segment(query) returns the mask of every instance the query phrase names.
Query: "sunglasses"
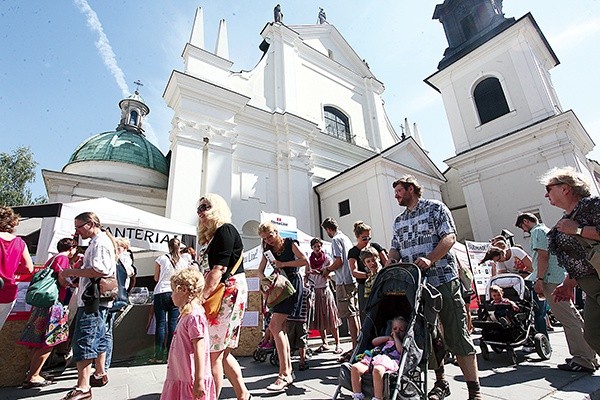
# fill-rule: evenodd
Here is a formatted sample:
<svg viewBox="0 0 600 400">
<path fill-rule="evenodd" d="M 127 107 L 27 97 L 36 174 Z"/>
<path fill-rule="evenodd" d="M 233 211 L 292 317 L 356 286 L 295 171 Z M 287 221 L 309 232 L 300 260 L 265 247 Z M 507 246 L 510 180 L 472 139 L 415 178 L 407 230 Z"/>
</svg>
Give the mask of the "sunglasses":
<svg viewBox="0 0 600 400">
<path fill-rule="evenodd" d="M 89 224 L 89 221 L 80 225 L 75 225 L 75 228 L 76 230 L 81 228 Z"/>
<path fill-rule="evenodd" d="M 197 213 L 203 212 L 208 210 L 212 207 L 210 205 L 206 204 L 201 204 L 197 209 Z"/>
<path fill-rule="evenodd" d="M 371 240 L 371 237 L 369 236 L 363 236 L 361 237 L 362 241 L 367 241 Z"/>
<path fill-rule="evenodd" d="M 547 193 L 549 193 L 550 192 L 552 187 L 560 185 L 563 185 L 563 183 L 559 182 L 560 183 L 555 183 L 546 185 L 545 188 Z"/>
</svg>

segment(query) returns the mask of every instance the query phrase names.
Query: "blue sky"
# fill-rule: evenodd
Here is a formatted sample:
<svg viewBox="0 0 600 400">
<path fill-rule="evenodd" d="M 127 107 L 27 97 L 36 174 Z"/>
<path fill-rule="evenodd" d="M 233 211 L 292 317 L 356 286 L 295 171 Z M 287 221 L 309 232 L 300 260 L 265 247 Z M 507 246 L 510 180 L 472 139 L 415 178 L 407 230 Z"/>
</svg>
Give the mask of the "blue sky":
<svg viewBox="0 0 600 400">
<path fill-rule="evenodd" d="M 134 80 L 143 81 L 141 93 L 151 111 L 145 126 L 150 140 L 166 154 L 172 111 L 165 105 L 162 95 L 172 70 L 183 70 L 181 52 L 189 38 L 196 7 L 203 7 L 206 49 L 214 51 L 219 20 L 227 20 L 230 56 L 234 70 L 252 69 L 259 59 L 260 30 L 272 19 L 276 1 L 240 0 L 191 1 L 187 0 L 125 0 L 121 1 L 79 0 L 48 1 L 44 0 L 0 0 L 0 152 L 9 152 L 21 145 L 30 146 L 39 165 L 36 182 L 31 186 L 34 196 L 45 195 L 40 169 L 60 171 L 77 145 L 91 135 L 115 129 L 120 119 L 119 101 L 134 91 Z M 315 24 L 319 7 L 324 7 L 329 22 L 337 28 L 386 88 L 383 96 L 387 113 L 398 133 L 405 117 L 418 124 L 424 146 L 440 170 L 446 170 L 443 160 L 454 155 L 454 147 L 440 95 L 422 81 L 434 72 L 447 44 L 441 23 L 431 19 L 435 5 L 443 1 L 418 0 L 384 1 L 355 0 L 288 1 L 280 0 L 286 25 Z M 600 92 L 597 69 L 600 64 L 600 0 L 504 0 L 505 16 L 519 18 L 528 12 L 532 13 L 562 64 L 550 71 L 564 110 L 573 109 L 598 146 L 588 157 L 600 160 L 600 116 L 597 97 Z"/>
</svg>

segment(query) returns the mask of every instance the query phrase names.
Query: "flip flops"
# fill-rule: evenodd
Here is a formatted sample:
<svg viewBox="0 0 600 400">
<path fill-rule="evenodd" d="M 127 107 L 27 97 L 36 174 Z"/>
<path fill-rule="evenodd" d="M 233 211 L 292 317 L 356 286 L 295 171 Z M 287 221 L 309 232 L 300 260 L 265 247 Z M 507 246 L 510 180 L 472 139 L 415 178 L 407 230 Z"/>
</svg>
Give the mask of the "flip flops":
<svg viewBox="0 0 600 400">
<path fill-rule="evenodd" d="M 352 349 L 344 353 L 339 357 L 337 361 L 340 363 L 342 363 L 349 362 L 352 355 L 353 350 Z"/>
<path fill-rule="evenodd" d="M 342 348 L 338 347 L 337 346 L 333 352 L 334 354 L 338 355 L 342 353 L 343 352 Z"/>
<path fill-rule="evenodd" d="M 328 346 L 326 345 L 322 345 L 316 349 L 315 352 L 316 353 L 321 353 L 326 352 L 330 350 Z"/>
</svg>

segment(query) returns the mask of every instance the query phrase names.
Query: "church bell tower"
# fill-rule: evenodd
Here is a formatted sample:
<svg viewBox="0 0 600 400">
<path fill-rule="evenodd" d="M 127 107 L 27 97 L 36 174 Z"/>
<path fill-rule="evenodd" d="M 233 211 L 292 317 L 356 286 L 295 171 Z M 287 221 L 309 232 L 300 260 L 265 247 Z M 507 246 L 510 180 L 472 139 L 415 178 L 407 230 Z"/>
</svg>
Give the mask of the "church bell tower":
<svg viewBox="0 0 600 400">
<path fill-rule="evenodd" d="M 551 80 L 550 71 L 559 61 L 530 12 L 517 20 L 505 17 L 502 10 L 502 0 L 447 0 L 436 6 L 433 18 L 442 22 L 448 43 L 437 71 L 424 80 L 442 95 L 455 147 L 455 156 L 445 162 L 458 172 L 458 186 L 462 187 L 474 238 L 486 241 L 502 229 L 513 226 L 516 213 L 522 211 L 536 212 L 549 221 L 558 219 L 558 212 L 545 201 L 542 187 L 537 182 L 537 178 L 550 168 L 556 166 L 572 165 L 583 170 L 587 161 L 585 156 L 595 145 L 573 112 L 563 110 Z"/>
</svg>

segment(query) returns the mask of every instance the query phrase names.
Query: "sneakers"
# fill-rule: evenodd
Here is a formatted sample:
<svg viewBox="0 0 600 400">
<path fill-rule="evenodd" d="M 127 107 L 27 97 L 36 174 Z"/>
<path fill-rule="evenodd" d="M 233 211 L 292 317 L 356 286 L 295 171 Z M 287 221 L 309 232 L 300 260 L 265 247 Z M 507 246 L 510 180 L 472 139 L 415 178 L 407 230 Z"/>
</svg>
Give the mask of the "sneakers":
<svg viewBox="0 0 600 400">
<path fill-rule="evenodd" d="M 272 343 L 268 342 L 264 343 L 262 343 L 258 345 L 258 348 L 262 350 L 270 350 L 274 348 L 274 345 Z"/>
<path fill-rule="evenodd" d="M 595 372 L 595 369 L 586 367 L 579 364 L 571 360 L 570 361 L 564 364 L 558 364 L 557 366 L 560 370 L 572 372 L 576 372 L 593 373 Z"/>
<path fill-rule="evenodd" d="M 90 386 L 93 387 L 100 387 L 105 386 L 108 382 L 108 375 L 106 374 L 99 376 L 94 375 L 96 374 L 92 374 L 90 377 Z"/>
<path fill-rule="evenodd" d="M 450 396 L 451 392 L 450 393 L 449 383 L 445 380 L 441 380 L 435 382 L 433 389 L 428 393 L 428 400 L 442 400 L 446 397 Z"/>
</svg>

